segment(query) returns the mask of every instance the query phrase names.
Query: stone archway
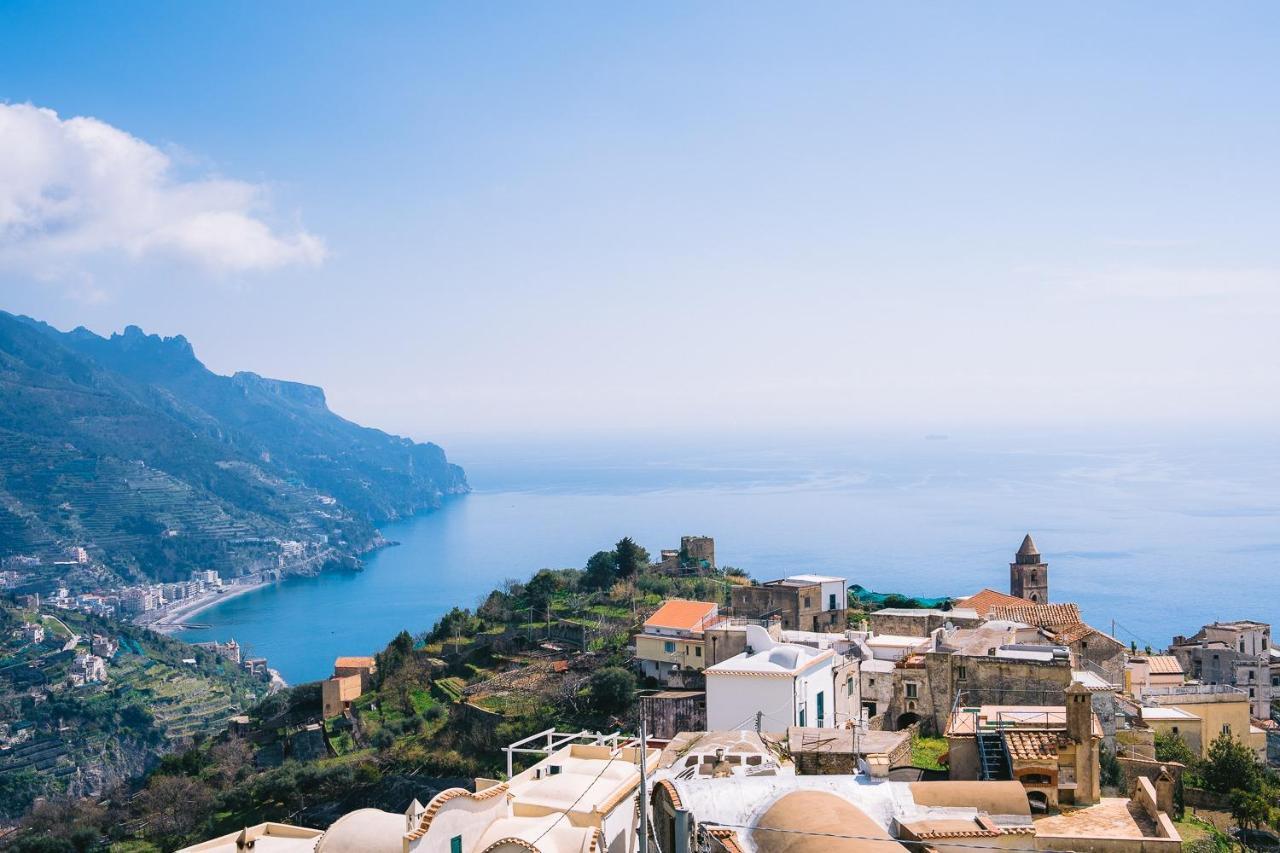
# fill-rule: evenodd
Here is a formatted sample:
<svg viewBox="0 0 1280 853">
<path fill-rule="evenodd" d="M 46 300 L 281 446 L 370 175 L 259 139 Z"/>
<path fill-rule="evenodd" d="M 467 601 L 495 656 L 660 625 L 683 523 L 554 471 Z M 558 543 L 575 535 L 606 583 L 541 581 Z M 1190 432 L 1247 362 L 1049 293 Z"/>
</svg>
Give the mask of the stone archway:
<svg viewBox="0 0 1280 853">
<path fill-rule="evenodd" d="M 901 731 L 919 722 L 921 718 L 919 714 L 912 712 L 905 712 L 897 718 L 895 730 Z"/>
</svg>

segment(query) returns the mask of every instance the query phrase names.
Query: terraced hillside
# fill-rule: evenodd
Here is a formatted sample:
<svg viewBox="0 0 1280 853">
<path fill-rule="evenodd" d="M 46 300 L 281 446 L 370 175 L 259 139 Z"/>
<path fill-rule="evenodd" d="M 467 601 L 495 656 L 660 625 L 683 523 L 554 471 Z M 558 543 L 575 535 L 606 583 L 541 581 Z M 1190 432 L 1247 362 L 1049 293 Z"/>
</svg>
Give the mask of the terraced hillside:
<svg viewBox="0 0 1280 853">
<path fill-rule="evenodd" d="M 75 612 L 41 615 L 0 604 L 0 719 L 8 724 L 0 741 L 0 775 L 10 782 L 26 780 L 37 793 L 95 794 L 143 772 L 167 752 L 188 747 L 202 737 L 224 731 L 228 721 L 266 694 L 268 685 L 213 654 L 140 629 Z M 89 639 L 94 633 L 112 638 L 119 648 L 106 662 L 106 681 L 77 685 L 68 679 L 76 654 L 89 651 Z M 12 633 L 21 622 L 43 621 L 47 637 L 40 643 L 23 642 Z M 0 816 L 22 811 L 34 794 L 26 790 L 26 801 L 5 804 L 6 786 L 0 785 Z"/>
<path fill-rule="evenodd" d="M 65 334 L 46 325 L 0 312 L 0 556 L 53 554 L 69 546 L 81 546 L 123 578 L 181 579 L 194 569 L 217 569 L 227 577 L 270 566 L 309 571 L 327 564 L 355 565 L 359 555 L 380 543 L 377 523 L 438 506 L 445 495 L 467 490 L 465 476 L 436 445 L 421 444 L 353 424 L 328 411 L 321 389 L 244 374 L 220 377 L 204 368 L 184 339 L 149 336 L 134 327 L 105 339 L 81 329 Z"/>
</svg>

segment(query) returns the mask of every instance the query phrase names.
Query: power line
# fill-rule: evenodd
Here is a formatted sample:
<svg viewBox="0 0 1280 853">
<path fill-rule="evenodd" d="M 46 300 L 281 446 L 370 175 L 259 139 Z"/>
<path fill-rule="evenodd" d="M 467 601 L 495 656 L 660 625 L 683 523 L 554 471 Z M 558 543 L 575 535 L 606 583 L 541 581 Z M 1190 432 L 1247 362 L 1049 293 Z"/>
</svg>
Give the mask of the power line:
<svg viewBox="0 0 1280 853">
<path fill-rule="evenodd" d="M 917 845 L 922 849 L 939 845 L 939 839 L 917 840 L 860 835 L 854 835 L 795 829 L 726 823 L 715 821 L 706 821 L 700 827 L 718 827 L 827 838 L 843 840 L 852 840 L 895 843 L 905 845 Z M 1046 848 L 998 847 L 999 853 L 1074 853 L 1069 851 Z M 990 851 L 994 849 L 991 845 L 985 845 L 947 840 L 943 842 L 948 848 L 960 848 Z"/>
<path fill-rule="evenodd" d="M 618 754 L 612 755 L 589 785 L 586 786 L 578 797 L 568 808 L 560 812 L 555 819 L 531 844 L 535 849 L 540 840 L 556 826 L 570 812 L 575 808 L 600 779 L 611 764 L 618 758 Z M 639 760 L 644 761 L 646 756 L 641 755 Z M 639 795 L 646 796 L 645 792 L 641 791 Z"/>
</svg>

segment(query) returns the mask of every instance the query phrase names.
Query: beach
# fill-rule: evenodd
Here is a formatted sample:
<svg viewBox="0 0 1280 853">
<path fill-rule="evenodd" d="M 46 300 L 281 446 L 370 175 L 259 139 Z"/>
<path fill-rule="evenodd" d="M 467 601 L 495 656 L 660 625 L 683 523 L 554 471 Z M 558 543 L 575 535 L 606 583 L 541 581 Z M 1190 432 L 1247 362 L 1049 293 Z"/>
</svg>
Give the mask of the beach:
<svg viewBox="0 0 1280 853">
<path fill-rule="evenodd" d="M 274 583 L 274 581 L 253 581 L 255 582 L 229 584 L 217 589 L 207 591 L 197 596 L 179 601 L 162 609 L 142 614 L 135 620 L 136 624 L 142 625 L 160 633 L 172 633 L 180 630 L 192 617 L 209 608 Z"/>
</svg>

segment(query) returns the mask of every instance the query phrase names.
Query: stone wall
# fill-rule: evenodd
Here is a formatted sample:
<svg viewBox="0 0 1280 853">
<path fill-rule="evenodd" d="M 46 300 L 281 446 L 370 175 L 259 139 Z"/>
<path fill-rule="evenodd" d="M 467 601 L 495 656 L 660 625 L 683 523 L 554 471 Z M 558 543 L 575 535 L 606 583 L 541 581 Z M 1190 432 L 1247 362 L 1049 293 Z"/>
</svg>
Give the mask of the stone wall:
<svg viewBox="0 0 1280 853">
<path fill-rule="evenodd" d="M 892 610 L 882 610 L 871 613 L 868 618 L 872 631 L 879 634 L 920 637 L 928 637 L 934 631 L 949 623 L 958 628 L 972 628 L 983 624 L 981 619 L 956 617 L 953 612 L 931 609 L 921 609 L 916 611 L 905 613 Z"/>
<path fill-rule="evenodd" d="M 823 611 L 822 585 L 790 586 L 761 584 L 749 586 L 735 586 L 732 591 L 732 606 L 734 616 L 761 619 L 776 616 L 781 619 L 781 628 L 787 630 L 826 631 L 844 631 L 847 610 Z"/>
<path fill-rule="evenodd" d="M 1155 785 L 1162 772 L 1167 770 L 1174 781 L 1175 788 L 1181 784 L 1181 779 L 1185 769 L 1184 765 L 1174 762 L 1163 762 L 1141 758 L 1117 758 L 1122 774 L 1122 780 L 1121 787 L 1126 790 L 1132 790 L 1139 778 L 1145 779 Z"/>
<path fill-rule="evenodd" d="M 960 704 L 966 706 L 989 704 L 1063 705 L 1063 693 L 1072 680 L 1069 661 L 1040 662 L 985 656 L 931 652 L 924 655 L 923 667 L 899 666 L 894 672 L 894 693 L 887 712 L 891 728 L 897 729 L 905 715 L 913 714 L 919 717 L 926 732 L 943 733 L 958 692 L 964 692 Z M 907 695 L 907 684 L 913 682 L 918 685 L 915 700 Z"/>
</svg>

